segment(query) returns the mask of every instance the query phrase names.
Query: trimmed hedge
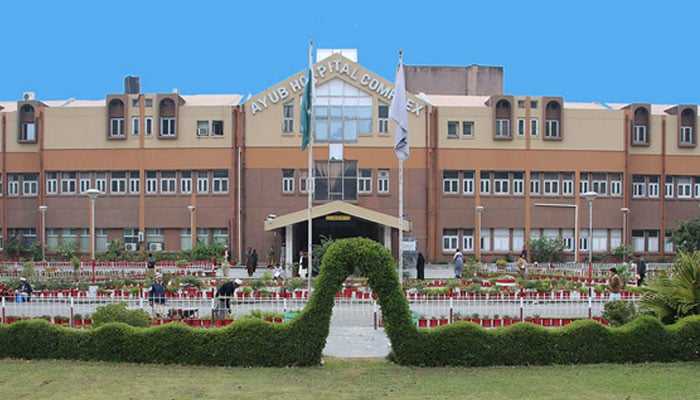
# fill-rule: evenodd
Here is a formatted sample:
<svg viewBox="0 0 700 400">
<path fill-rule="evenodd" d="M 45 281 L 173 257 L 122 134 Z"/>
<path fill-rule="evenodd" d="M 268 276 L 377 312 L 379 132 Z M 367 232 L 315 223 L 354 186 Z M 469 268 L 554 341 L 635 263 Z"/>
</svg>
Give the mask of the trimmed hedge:
<svg viewBox="0 0 700 400">
<path fill-rule="evenodd" d="M 530 365 L 672 361 L 698 361 L 700 353 L 700 316 L 688 317 L 671 326 L 665 326 L 653 317 L 640 317 L 621 328 L 608 328 L 595 321 L 581 320 L 559 329 L 547 329 L 527 323 L 520 323 L 504 328 L 486 330 L 471 322 L 459 322 L 433 329 L 417 329 L 413 323 L 407 300 L 403 294 L 390 252 L 379 243 L 362 238 L 336 240 L 326 252 L 307 307 L 293 320 L 284 324 L 272 324 L 255 318 L 243 318 L 224 328 L 203 330 L 176 323 L 148 328 L 137 328 L 121 323 L 109 323 L 97 328 L 82 331 L 51 324 L 44 320 L 27 320 L 0 327 L 0 357 L 32 359 L 70 359 L 149 363 L 237 366 L 306 366 L 319 364 L 328 333 L 335 295 L 348 275 L 353 273 L 367 277 L 369 285 L 375 290 L 384 316 L 386 332 L 392 344 L 390 359 L 400 364 L 422 366 L 447 366 Z"/>
</svg>

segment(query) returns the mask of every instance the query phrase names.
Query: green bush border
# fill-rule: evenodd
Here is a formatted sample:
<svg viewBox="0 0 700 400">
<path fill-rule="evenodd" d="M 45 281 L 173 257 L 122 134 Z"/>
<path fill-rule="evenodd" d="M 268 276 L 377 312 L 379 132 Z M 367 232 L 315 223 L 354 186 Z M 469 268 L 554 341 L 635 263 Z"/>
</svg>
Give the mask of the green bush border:
<svg viewBox="0 0 700 400">
<path fill-rule="evenodd" d="M 391 253 L 379 243 L 363 238 L 339 239 L 327 249 L 307 307 L 286 324 L 272 324 L 255 318 L 245 318 L 219 329 L 197 329 L 178 323 L 149 328 L 137 328 L 121 323 L 110 323 L 98 328 L 81 331 L 55 325 L 43 320 L 27 320 L 0 327 L 0 357 L 31 359 L 70 359 L 149 363 L 237 366 L 306 366 L 319 364 L 328 334 L 335 294 L 349 274 L 366 276 L 370 287 L 376 292 L 384 316 L 385 330 L 392 344 L 390 359 L 400 364 L 422 366 L 449 366 L 527 365 L 677 361 L 697 361 L 700 353 L 700 316 L 688 317 L 667 327 L 653 317 L 641 317 L 620 328 L 609 328 L 590 320 L 578 321 L 560 329 L 546 329 L 526 322 L 488 331 L 472 323 L 460 322 L 433 329 L 419 329 L 414 325 L 407 301 L 400 286 Z"/>
</svg>

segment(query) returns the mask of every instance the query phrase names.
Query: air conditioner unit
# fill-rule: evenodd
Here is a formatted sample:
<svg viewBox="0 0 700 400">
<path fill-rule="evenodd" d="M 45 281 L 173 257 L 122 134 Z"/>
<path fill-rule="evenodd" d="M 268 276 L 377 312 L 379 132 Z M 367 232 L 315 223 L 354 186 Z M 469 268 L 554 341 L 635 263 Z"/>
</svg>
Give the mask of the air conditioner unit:
<svg viewBox="0 0 700 400">
<path fill-rule="evenodd" d="M 151 242 L 153 243 L 149 243 L 149 251 L 162 251 L 163 249 L 163 243 L 155 242 Z"/>
<path fill-rule="evenodd" d="M 125 250 L 128 251 L 137 251 L 137 244 L 135 243 L 125 243 Z"/>
<path fill-rule="evenodd" d="M 207 136 L 208 134 L 208 128 L 202 127 L 203 128 L 198 128 L 197 136 Z"/>
</svg>

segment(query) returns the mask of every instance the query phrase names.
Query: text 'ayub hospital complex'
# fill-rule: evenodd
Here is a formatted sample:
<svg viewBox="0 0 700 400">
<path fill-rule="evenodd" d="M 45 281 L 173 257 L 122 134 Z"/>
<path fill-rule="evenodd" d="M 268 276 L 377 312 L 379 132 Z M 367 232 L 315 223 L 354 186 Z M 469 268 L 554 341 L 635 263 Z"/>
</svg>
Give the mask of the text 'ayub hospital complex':
<svg viewBox="0 0 700 400">
<path fill-rule="evenodd" d="M 403 221 L 399 221 L 398 161 L 393 151 L 395 123 L 388 116 L 394 92 L 393 77 L 380 77 L 357 63 L 356 51 L 319 51 L 313 69 L 316 80 L 313 125 L 313 244 L 325 236 L 335 238 L 362 236 L 375 239 L 399 254 L 398 229 L 403 226 L 404 249 L 421 251 L 430 262 L 448 261 L 456 249 L 486 261 L 520 253 L 530 239 L 562 237 L 567 260 L 585 260 L 589 252 L 602 257 L 624 243 L 653 260 L 676 255 L 665 231 L 698 214 L 700 201 L 700 151 L 697 146 L 698 106 L 689 104 L 609 103 L 571 103 L 559 96 L 503 95 L 503 68 L 473 65 L 465 67 L 405 66 L 410 156 L 403 164 Z M 198 242 L 228 244 L 237 258 L 248 246 L 263 254 L 271 245 L 287 264 L 307 247 L 307 191 L 308 151 L 301 151 L 300 107 L 306 76 L 304 69 L 248 99 L 240 95 L 188 95 L 177 93 L 141 93 L 139 77 L 126 77 L 123 93 L 107 94 L 104 100 L 42 100 L 39 93 L 25 92 L 18 101 L 0 101 L 2 148 L 1 247 L 12 241 L 27 250 L 35 240 L 45 244 L 49 255 L 64 243 L 75 242 L 82 254 L 90 254 L 92 228 L 96 252 L 105 251 L 108 242 L 118 238 L 129 252 L 175 251 L 192 248 Z M 94 209 L 87 191 L 95 192 Z"/>
</svg>

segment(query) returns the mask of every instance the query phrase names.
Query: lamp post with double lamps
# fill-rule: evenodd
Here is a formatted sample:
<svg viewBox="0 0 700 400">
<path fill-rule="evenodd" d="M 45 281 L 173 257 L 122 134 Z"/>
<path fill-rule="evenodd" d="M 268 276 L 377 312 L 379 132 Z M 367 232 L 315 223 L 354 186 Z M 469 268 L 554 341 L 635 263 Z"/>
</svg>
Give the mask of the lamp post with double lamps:
<svg viewBox="0 0 700 400">
<path fill-rule="evenodd" d="M 598 195 L 598 193 L 594 191 L 589 191 L 583 194 L 583 196 L 589 203 L 589 225 L 588 246 L 589 278 L 589 299 L 592 294 L 592 237 L 593 211 L 593 202 Z"/>
<path fill-rule="evenodd" d="M 92 279 L 93 285 L 95 282 L 95 205 L 97 197 L 104 193 L 94 188 L 90 188 L 82 194 L 89 196 L 90 200 L 91 207 L 90 208 L 90 242 L 91 255 L 92 275 Z"/>
<path fill-rule="evenodd" d="M 45 220 L 46 212 L 48 208 L 48 206 L 44 205 L 40 205 L 38 208 L 41 214 L 41 241 L 42 257 L 42 261 L 46 261 L 46 246 L 45 233 L 46 235 Z"/>
<path fill-rule="evenodd" d="M 190 220 L 191 242 L 191 247 L 193 250 L 196 246 L 195 247 L 196 241 L 196 235 L 194 223 L 194 212 L 196 208 L 194 205 L 188 205 L 187 208 L 190 214 Z"/>
<path fill-rule="evenodd" d="M 475 243 L 477 255 L 477 259 L 480 263 L 481 261 L 481 245 L 482 239 L 481 234 L 482 228 L 481 230 L 482 224 L 482 215 L 484 210 L 484 206 L 480 205 L 479 205 L 475 207 L 475 208 L 478 214 L 478 224 L 477 228 L 478 236 L 478 243 Z"/>
<path fill-rule="evenodd" d="M 630 209 L 626 207 L 623 207 L 619 210 L 622 212 L 623 220 L 622 234 L 623 236 L 622 240 L 623 246 L 623 263 L 627 263 L 627 216 L 630 211 Z"/>
</svg>

